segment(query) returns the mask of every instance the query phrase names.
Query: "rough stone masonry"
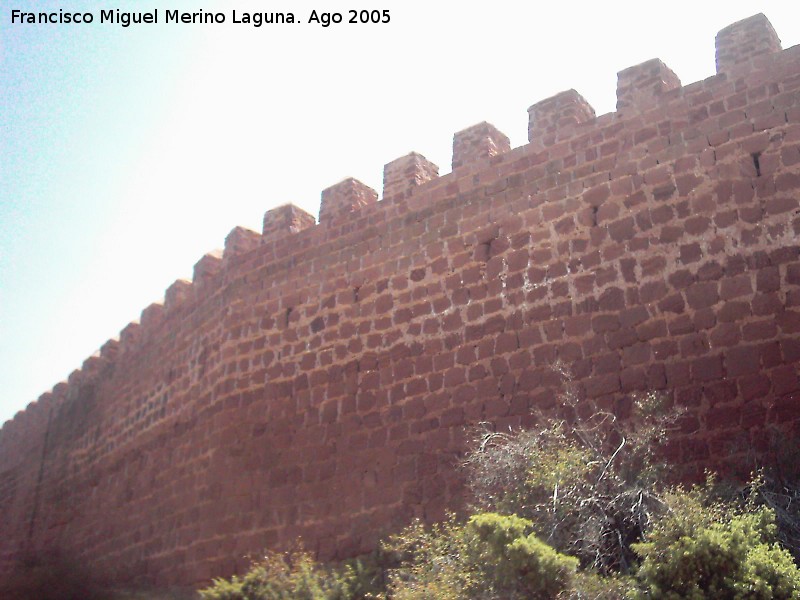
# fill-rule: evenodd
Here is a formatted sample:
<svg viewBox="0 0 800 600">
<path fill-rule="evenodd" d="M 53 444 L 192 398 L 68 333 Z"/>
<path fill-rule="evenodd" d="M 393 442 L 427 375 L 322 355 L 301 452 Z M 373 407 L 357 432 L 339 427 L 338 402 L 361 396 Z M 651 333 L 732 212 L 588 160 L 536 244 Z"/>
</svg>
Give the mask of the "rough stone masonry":
<svg viewBox="0 0 800 600">
<path fill-rule="evenodd" d="M 243 555 L 289 544 L 298 536 L 324 560 L 372 550 L 381 536 L 417 517 L 434 521 L 463 496 L 457 467 L 467 425 L 490 420 L 500 427 L 530 425 L 533 408 L 550 409 L 557 401 L 551 365 L 557 360 L 570 366 L 580 398 L 623 412 L 630 393 L 659 389 L 687 410 L 673 458 L 698 467 L 760 444 L 768 425 L 790 430 L 800 419 L 800 46 L 782 50 L 776 32 L 762 14 L 729 26 L 716 35 L 717 75 L 686 86 L 657 58 L 619 72 L 617 112 L 600 116 L 572 89 L 530 107 L 529 144 L 512 150 L 507 137 L 487 122 L 454 134 L 452 173 L 439 177 L 437 166 L 415 152 L 386 164 L 383 196 L 353 178 L 323 190 L 319 221 L 291 204 L 267 212 L 262 234 L 235 227 L 221 255 L 207 254 L 195 265 L 193 281 L 177 281 L 166 291 L 164 304 L 154 304 L 71 375 L 5 424 L 0 433 L 0 572 L 8 572 L 22 553 L 56 548 L 124 581 L 145 580 L 161 586 L 189 585 L 244 568 Z"/>
</svg>

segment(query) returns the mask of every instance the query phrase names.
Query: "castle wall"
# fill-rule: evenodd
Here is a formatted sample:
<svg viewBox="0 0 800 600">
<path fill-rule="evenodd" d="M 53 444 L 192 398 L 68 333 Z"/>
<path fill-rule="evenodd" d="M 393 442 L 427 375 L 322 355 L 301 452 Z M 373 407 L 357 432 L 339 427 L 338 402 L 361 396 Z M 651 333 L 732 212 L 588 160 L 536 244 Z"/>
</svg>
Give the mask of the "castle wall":
<svg viewBox="0 0 800 600">
<path fill-rule="evenodd" d="M 559 410 L 554 362 L 569 366 L 580 402 L 626 413 L 631 393 L 660 389 L 686 411 L 672 457 L 697 468 L 762 445 L 768 425 L 791 429 L 800 419 L 800 245 L 800 47 L 782 50 L 770 23 L 760 15 L 726 28 L 717 35 L 717 75 L 686 86 L 658 59 L 619 72 L 618 111 L 600 117 L 574 89 L 530 107 L 529 144 L 511 150 L 507 137 L 485 122 L 454 135 L 453 172 L 439 177 L 438 168 L 416 152 L 386 164 L 383 197 L 352 178 L 323 191 L 319 222 L 291 204 L 267 212 L 262 234 L 235 227 L 221 255 L 208 254 L 196 264 L 192 282 L 178 281 L 167 290 L 164 304 L 153 304 L 69 378 L 2 426 L 0 441 L 0 560 L 6 572 L 23 551 L 58 548 L 120 578 L 148 580 L 162 586 L 192 584 L 245 568 L 244 555 L 291 544 L 298 535 L 320 558 L 340 558 L 371 550 L 379 538 L 418 517 L 433 521 L 464 499 L 458 467 L 468 425 L 490 420 L 499 428 L 531 425 L 534 410 Z"/>
</svg>

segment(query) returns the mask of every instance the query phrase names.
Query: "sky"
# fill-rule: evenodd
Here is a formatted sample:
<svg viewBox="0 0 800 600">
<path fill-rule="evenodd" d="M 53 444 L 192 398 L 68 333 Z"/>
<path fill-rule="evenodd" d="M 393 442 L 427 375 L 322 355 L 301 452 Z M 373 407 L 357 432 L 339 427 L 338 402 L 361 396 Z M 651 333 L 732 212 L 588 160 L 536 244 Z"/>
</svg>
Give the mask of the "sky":
<svg viewBox="0 0 800 600">
<path fill-rule="evenodd" d="M 321 190 L 351 175 L 381 192 L 383 164 L 415 150 L 449 173 L 453 132 L 487 120 L 509 136 L 514 147 L 527 143 L 527 107 L 565 89 L 576 88 L 600 114 L 614 111 L 617 71 L 659 57 L 687 84 L 714 75 L 714 37 L 721 28 L 761 11 L 769 18 L 786 48 L 800 43 L 800 3 L 781 1 L 745 2 L 563 2 L 388 0 L 367 3 L 331 1 L 175 0 L 40 1 L 2 0 L 0 4 L 0 424 L 62 380 L 155 301 L 176 278 L 191 279 L 192 267 L 205 253 L 223 246 L 226 234 L 237 225 L 260 231 L 264 211 L 290 201 L 317 216 Z M 348 10 L 365 8 L 389 11 L 390 23 L 321 25 L 308 22 L 311 11 L 348 14 Z M 92 12 L 92 24 L 12 24 L 11 10 Z M 125 26 L 99 22 L 101 9 L 159 11 L 160 23 Z M 240 17 L 245 12 L 292 12 L 301 23 L 256 26 L 231 22 L 234 9 Z M 223 12 L 225 24 L 165 24 L 165 10 Z"/>
</svg>

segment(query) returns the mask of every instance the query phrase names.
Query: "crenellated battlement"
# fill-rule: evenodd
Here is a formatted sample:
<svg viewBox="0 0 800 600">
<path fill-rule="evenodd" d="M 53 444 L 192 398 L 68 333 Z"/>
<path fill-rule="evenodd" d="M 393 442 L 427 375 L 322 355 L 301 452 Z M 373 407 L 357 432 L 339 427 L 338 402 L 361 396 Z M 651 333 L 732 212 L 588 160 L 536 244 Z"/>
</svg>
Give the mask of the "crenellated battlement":
<svg viewBox="0 0 800 600">
<path fill-rule="evenodd" d="M 766 16 L 758 15 L 724 28 L 716 37 L 717 74 L 686 86 L 657 58 L 618 72 L 617 111 L 600 116 L 576 89 L 537 102 L 528 109 L 528 144 L 512 149 L 507 136 L 485 121 L 455 133 L 450 174 L 414 151 L 384 165 L 382 194 L 349 177 L 322 191 L 319 220 L 290 203 L 265 212 L 261 233 L 235 226 L 225 239 L 224 249 L 204 255 L 194 266 L 192 281 L 176 280 L 165 292 L 163 303 L 153 303 L 70 376 L 3 425 L 0 436 L 1 565 L 28 548 L 64 547 L 124 578 L 145 577 L 161 585 L 188 584 L 240 569 L 242 556 L 267 546 L 284 547 L 300 534 L 322 558 L 349 556 L 373 548 L 379 536 L 416 516 L 433 521 L 463 496 L 456 464 L 467 426 L 488 419 L 500 427 L 530 425 L 532 408 L 558 413 L 550 367 L 555 360 L 571 365 L 579 397 L 625 414 L 625 398 L 639 390 L 662 390 L 688 410 L 675 458 L 697 470 L 761 440 L 767 424 L 789 429 L 800 425 L 800 216 L 800 46 L 784 50 Z"/>
</svg>

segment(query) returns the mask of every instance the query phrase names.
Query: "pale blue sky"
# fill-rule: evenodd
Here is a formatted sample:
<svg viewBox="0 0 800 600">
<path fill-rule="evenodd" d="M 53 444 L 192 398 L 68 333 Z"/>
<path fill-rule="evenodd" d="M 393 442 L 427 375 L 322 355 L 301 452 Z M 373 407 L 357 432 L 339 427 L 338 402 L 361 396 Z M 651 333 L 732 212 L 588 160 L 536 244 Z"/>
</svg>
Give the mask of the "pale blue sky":
<svg viewBox="0 0 800 600">
<path fill-rule="evenodd" d="M 100 9 L 146 10 L 172 8 L 231 11 L 292 10 L 305 21 L 311 9 L 344 11 L 361 6 L 342 2 L 177 1 L 167 4 L 145 0 L 34 2 L 11 0 L 0 11 L 0 423 L 54 386 L 133 319 L 178 277 L 190 278 L 193 264 L 206 252 L 221 246 L 228 231 L 238 224 L 259 230 L 263 212 L 290 200 L 316 215 L 320 190 L 347 176 L 355 176 L 380 191 L 383 164 L 415 149 L 448 171 L 453 132 L 486 119 L 510 136 L 515 147 L 526 142 L 528 105 L 568 88 L 577 88 L 601 114 L 614 109 L 616 71 L 654 57 L 662 58 L 687 84 L 714 73 L 714 35 L 724 26 L 760 11 L 767 14 L 786 47 L 800 43 L 800 11 L 788 2 L 553 3 L 497 1 L 438 4 L 416 0 L 387 0 L 377 8 L 389 8 L 393 20 L 388 25 L 319 27 L 312 25 L 168 25 L 123 27 L 98 24 Z M 10 10 L 90 10 L 97 20 L 91 25 L 11 25 Z"/>
</svg>

